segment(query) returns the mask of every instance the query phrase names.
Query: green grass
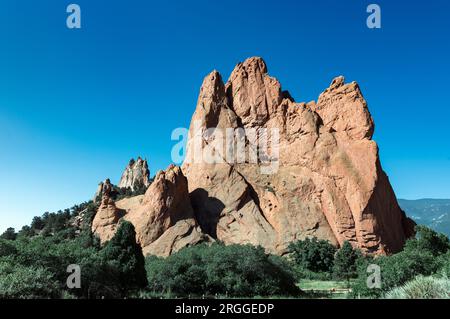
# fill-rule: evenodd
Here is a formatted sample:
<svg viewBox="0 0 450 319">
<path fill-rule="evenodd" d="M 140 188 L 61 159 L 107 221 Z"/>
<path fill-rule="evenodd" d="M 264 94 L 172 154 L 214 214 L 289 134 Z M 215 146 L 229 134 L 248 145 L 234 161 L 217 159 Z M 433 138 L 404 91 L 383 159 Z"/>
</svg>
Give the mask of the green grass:
<svg viewBox="0 0 450 319">
<path fill-rule="evenodd" d="M 270 296 L 270 299 L 305 299 L 343 299 L 347 298 L 348 292 L 348 281 L 333 281 L 311 280 L 305 279 L 300 281 L 297 285 L 305 294 L 296 297 L 288 296 Z M 135 298 L 154 299 L 169 299 L 178 298 L 170 293 L 165 294 L 148 291 L 141 291 L 138 295 L 134 296 Z M 212 296 L 212 295 L 205 296 L 199 295 L 194 295 L 187 297 L 190 299 L 203 299 L 201 298 L 212 299 L 216 298 L 225 299 L 266 299 L 267 297 L 258 296 L 234 297 L 219 295 Z"/>
<path fill-rule="evenodd" d="M 330 281 L 310 280 L 304 279 L 306 280 L 301 280 L 298 284 L 299 288 L 301 289 L 311 297 L 309 298 L 331 298 L 335 299 L 342 298 L 346 298 L 349 292 L 348 288 L 349 284 L 347 281 Z"/>
<path fill-rule="evenodd" d="M 322 290 L 341 289 L 345 289 L 349 286 L 348 285 L 347 281 L 326 281 L 312 280 L 308 280 L 304 279 L 306 280 L 301 280 L 298 284 L 299 287 L 303 290 Z"/>
</svg>

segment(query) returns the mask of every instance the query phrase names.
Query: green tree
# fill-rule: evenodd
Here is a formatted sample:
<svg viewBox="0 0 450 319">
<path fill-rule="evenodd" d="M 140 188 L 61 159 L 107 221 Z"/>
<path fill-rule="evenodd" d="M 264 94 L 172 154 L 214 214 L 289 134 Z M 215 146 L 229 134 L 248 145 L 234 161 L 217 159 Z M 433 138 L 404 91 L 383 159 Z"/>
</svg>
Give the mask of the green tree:
<svg viewBox="0 0 450 319">
<path fill-rule="evenodd" d="M 32 221 L 31 226 L 32 229 L 35 230 L 42 230 L 45 226 L 45 222 L 44 222 L 43 218 L 36 216 L 35 216 Z"/>
<path fill-rule="evenodd" d="M 10 227 L 11 228 L 7 228 L 7 230 L 1 235 L 0 236 L 1 239 L 10 240 L 15 240 L 17 237 L 17 232 L 16 234 L 15 229 Z"/>
<path fill-rule="evenodd" d="M 295 262 L 298 267 L 317 273 L 322 272 L 330 272 L 332 268 L 334 259 L 334 255 L 336 252 L 336 248 L 327 241 L 318 239 L 314 237 L 313 239 L 308 238 L 304 240 L 291 243 L 289 249 Z"/>
<path fill-rule="evenodd" d="M 21 227 L 23 228 L 18 232 L 18 237 L 33 237 L 31 236 L 35 235 L 34 231 L 32 230 L 30 226 L 25 225 L 25 226 Z"/>
<path fill-rule="evenodd" d="M 354 297 L 365 297 L 378 298 L 382 297 L 385 293 L 394 288 L 402 285 L 420 275 L 429 276 L 437 272 L 439 266 L 437 258 L 432 255 L 429 251 L 411 250 L 406 250 L 391 256 L 383 256 L 372 259 L 367 258 L 358 268 L 358 278 L 352 288 L 352 293 Z M 379 266 L 381 271 L 381 289 L 376 288 L 372 289 L 368 288 L 366 282 L 368 277 L 367 268 L 369 264 L 375 264 Z"/>
<path fill-rule="evenodd" d="M 347 241 L 345 241 L 342 246 L 335 255 L 334 259 L 333 272 L 333 276 L 337 279 L 342 279 L 349 280 L 357 275 L 357 262 L 361 255 L 357 250 L 353 249 L 352 245 Z"/>
<path fill-rule="evenodd" d="M 216 295 L 214 294 L 242 297 L 286 295 L 297 295 L 301 291 L 295 286 L 296 282 L 287 262 L 283 258 L 266 254 L 263 248 L 246 245 L 226 245 L 216 243 L 211 245 L 204 244 L 185 248 L 165 258 L 159 258 L 151 256 L 147 257 L 146 264 L 149 286 L 154 293 L 167 294 L 183 297 L 187 296 Z"/>
<path fill-rule="evenodd" d="M 416 238 L 407 241 L 404 250 L 407 251 L 415 251 L 428 252 L 435 256 L 439 256 L 445 253 L 450 250 L 450 242 L 449 238 L 442 234 L 436 232 L 425 226 L 416 226 Z"/>
<path fill-rule="evenodd" d="M 145 268 L 145 260 L 140 246 L 136 242 L 136 235 L 134 227 L 131 223 L 124 221 L 120 225 L 115 235 L 105 246 L 101 252 L 107 264 L 107 268 L 109 268 L 111 272 L 116 274 L 116 278 L 123 293 L 125 294 L 131 290 L 136 290 L 147 286 L 147 278 Z"/>
<path fill-rule="evenodd" d="M 14 242 L 8 240 L 0 239 L 0 257 L 10 256 L 14 256 L 17 254 L 17 250 L 14 244 Z"/>
</svg>

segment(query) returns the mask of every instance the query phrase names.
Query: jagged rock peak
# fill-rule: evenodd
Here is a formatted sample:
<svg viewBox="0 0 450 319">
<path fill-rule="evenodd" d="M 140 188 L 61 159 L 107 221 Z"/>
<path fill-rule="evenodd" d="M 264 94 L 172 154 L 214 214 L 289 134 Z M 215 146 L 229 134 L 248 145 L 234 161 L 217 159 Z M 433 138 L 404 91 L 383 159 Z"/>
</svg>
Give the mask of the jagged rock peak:
<svg viewBox="0 0 450 319">
<path fill-rule="evenodd" d="M 123 188 L 129 188 L 133 191 L 142 188 L 147 188 L 150 184 L 150 170 L 149 170 L 147 161 L 138 156 L 137 160 L 131 159 L 126 167 L 118 185 L 118 187 Z"/>
<path fill-rule="evenodd" d="M 205 233 L 225 243 L 248 243 L 262 246 L 271 252 L 283 254 L 291 241 L 315 236 L 340 246 L 346 240 L 366 253 L 385 254 L 400 251 L 407 238 L 413 235 L 413 224 L 400 209 L 388 178 L 381 166 L 378 154 L 378 146 L 372 139 L 374 123 L 358 84 L 354 82 L 346 84 L 344 77 L 337 77 L 319 97 L 317 102 L 297 103 L 282 90 L 279 81 L 268 74 L 266 63 L 261 58 L 253 57 L 237 65 L 232 72 L 223 92 L 222 82 L 216 71 L 205 78 L 196 109 L 192 118 L 185 162 L 182 169 L 187 178 L 192 205 L 198 222 Z M 267 148 L 277 143 L 279 152 L 272 174 L 263 173 L 259 161 L 212 163 L 192 161 L 196 153 L 195 139 L 199 130 L 194 123 L 202 122 L 202 128 L 216 127 L 222 130 L 234 128 L 278 130 L 279 138 L 267 142 Z M 219 147 L 218 154 L 226 154 L 226 150 Z M 204 138 L 203 145 L 210 143 Z"/>
<path fill-rule="evenodd" d="M 364 252 L 372 254 L 388 254 L 400 251 L 407 238 L 414 235 L 414 224 L 400 208 L 388 178 L 381 166 L 377 144 L 372 139 L 374 124 L 365 100 L 358 85 L 354 82 L 346 84 L 343 77 L 337 77 L 315 102 L 297 103 L 282 89 L 279 81 L 268 75 L 266 63 L 260 58 L 255 57 L 238 64 L 225 85 L 218 71 L 211 72 L 203 82 L 190 128 L 185 161 L 182 168 L 174 166 L 158 173 L 144 195 L 126 198 L 116 202 L 109 199 L 106 180 L 102 185 L 103 199 L 91 229 L 105 242 L 113 235 L 120 220 L 128 220 L 135 226 L 137 239 L 145 254 L 166 256 L 183 247 L 206 241 L 218 240 L 227 244 L 247 244 L 258 245 L 273 253 L 286 254 L 290 242 L 311 237 L 327 240 L 338 246 L 347 241 Z M 247 158 L 229 163 L 228 156 L 217 162 L 197 161 L 198 149 L 213 145 L 211 137 L 196 133 L 206 128 L 255 130 L 267 138 L 267 152 L 258 153 L 271 160 L 271 171 L 263 170 L 265 163 L 248 158 L 252 145 L 246 140 L 239 152 Z M 130 161 L 119 184 L 120 187 L 131 187 L 148 182 L 148 168 L 145 160 L 139 159 Z M 231 136 L 230 146 L 236 145 L 242 140 L 237 136 Z M 227 154 L 223 144 L 218 143 L 218 154 Z M 279 150 L 278 154 L 269 153 L 269 148 Z"/>
<path fill-rule="evenodd" d="M 99 183 L 98 187 L 93 199 L 93 202 L 96 203 L 100 202 L 104 194 L 109 196 L 113 187 L 113 186 L 111 183 L 109 178 L 104 181 Z"/>
<path fill-rule="evenodd" d="M 244 126 L 260 126 L 267 122 L 270 116 L 281 103 L 286 94 L 283 94 L 280 84 L 277 79 L 269 76 L 266 64 L 262 58 L 256 57 L 252 57 L 237 65 L 232 72 L 228 81 L 225 86 L 228 102 L 230 107 L 241 120 Z"/>
<path fill-rule="evenodd" d="M 345 78 L 342 76 L 334 78 L 331 84 L 319 97 L 317 103 L 312 105 L 312 109 L 319 114 L 325 126 L 330 128 L 337 132 L 344 133 L 349 137 L 356 140 L 363 139 L 371 139 L 374 132 L 374 123 L 366 103 L 359 86 L 356 82 L 345 84 Z"/>
</svg>

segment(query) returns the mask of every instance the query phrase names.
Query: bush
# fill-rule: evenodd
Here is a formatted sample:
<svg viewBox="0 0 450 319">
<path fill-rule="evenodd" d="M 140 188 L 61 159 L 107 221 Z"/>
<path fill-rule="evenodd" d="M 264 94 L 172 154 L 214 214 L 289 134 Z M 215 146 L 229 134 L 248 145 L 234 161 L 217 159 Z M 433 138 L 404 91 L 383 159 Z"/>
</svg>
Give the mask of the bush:
<svg viewBox="0 0 450 319">
<path fill-rule="evenodd" d="M 440 256 L 439 257 L 437 262 L 439 266 L 439 274 L 443 275 L 444 276 L 450 277 L 450 251 L 445 254 Z"/>
<path fill-rule="evenodd" d="M 355 297 L 361 296 L 362 297 L 379 298 L 389 291 L 395 288 L 403 285 L 420 275 L 425 276 L 429 276 L 434 274 L 444 268 L 445 262 L 444 252 L 448 251 L 447 244 L 448 239 L 427 228 L 421 226 L 417 228 L 417 237 L 413 239 L 408 240 L 403 251 L 391 256 L 383 256 L 372 260 L 368 259 L 358 267 L 358 280 L 353 286 L 352 296 Z M 368 276 L 367 271 L 367 266 L 371 263 L 379 265 L 381 269 L 381 289 L 368 289 L 366 282 Z"/>
<path fill-rule="evenodd" d="M 297 266 L 301 269 L 317 273 L 326 272 L 330 272 L 333 266 L 334 256 L 336 252 L 336 248 L 327 241 L 314 238 L 311 239 L 307 238 L 306 240 L 294 242 L 289 245 L 289 250 L 292 254 L 292 257 Z"/>
<path fill-rule="evenodd" d="M 61 297 L 60 290 L 57 281 L 55 281 L 52 274 L 42 267 L 28 267 L 11 263 L 4 260 L 0 262 L 0 299 L 32 299 L 53 298 L 57 298 Z"/>
<path fill-rule="evenodd" d="M 418 276 L 413 280 L 400 287 L 395 288 L 390 291 L 386 294 L 386 299 L 450 299 L 450 280 L 447 278 L 439 278 Z"/>
<path fill-rule="evenodd" d="M 15 246 L 12 242 L 8 240 L 0 239 L 0 257 L 11 256 L 13 256 L 17 254 L 17 250 Z"/>
<path fill-rule="evenodd" d="M 210 246 L 206 245 L 199 245 L 186 248 L 164 259 L 151 256 L 147 258 L 146 264 L 149 287 L 153 293 L 168 294 L 173 294 L 177 296 L 223 295 L 239 297 L 286 295 L 297 295 L 299 291 L 295 284 L 295 280 L 290 268 L 284 259 L 266 254 L 263 248 L 246 245 L 234 245 L 226 246 L 217 243 Z"/>
<path fill-rule="evenodd" d="M 442 234 L 436 232 L 424 226 L 416 226 L 416 239 L 408 240 L 405 246 L 404 251 L 415 251 L 428 252 L 434 256 L 439 256 L 445 253 L 450 250 L 450 242 L 449 238 Z"/>
<path fill-rule="evenodd" d="M 359 273 L 358 280 L 353 289 L 354 296 L 377 297 L 377 298 L 382 297 L 384 293 L 394 288 L 402 285 L 420 275 L 428 276 L 434 274 L 437 270 L 436 259 L 428 252 L 421 252 L 417 251 L 413 252 L 408 251 L 404 251 L 392 256 L 384 256 L 374 259 L 371 263 L 379 265 L 381 270 L 381 289 L 368 289 L 366 282 L 368 276 L 367 269 L 368 263 L 359 268 Z"/>
</svg>

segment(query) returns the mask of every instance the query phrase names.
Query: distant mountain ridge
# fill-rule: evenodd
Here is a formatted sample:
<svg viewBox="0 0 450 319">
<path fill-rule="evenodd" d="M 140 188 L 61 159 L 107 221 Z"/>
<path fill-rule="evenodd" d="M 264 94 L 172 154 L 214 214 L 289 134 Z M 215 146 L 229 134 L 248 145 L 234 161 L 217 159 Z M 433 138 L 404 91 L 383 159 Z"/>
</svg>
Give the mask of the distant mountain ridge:
<svg viewBox="0 0 450 319">
<path fill-rule="evenodd" d="M 398 202 L 400 206 L 406 213 L 410 217 L 417 223 L 427 226 L 450 237 L 450 199 L 429 199 L 409 200 L 399 199 Z"/>
</svg>

